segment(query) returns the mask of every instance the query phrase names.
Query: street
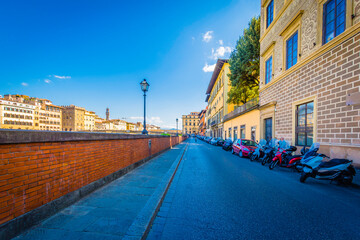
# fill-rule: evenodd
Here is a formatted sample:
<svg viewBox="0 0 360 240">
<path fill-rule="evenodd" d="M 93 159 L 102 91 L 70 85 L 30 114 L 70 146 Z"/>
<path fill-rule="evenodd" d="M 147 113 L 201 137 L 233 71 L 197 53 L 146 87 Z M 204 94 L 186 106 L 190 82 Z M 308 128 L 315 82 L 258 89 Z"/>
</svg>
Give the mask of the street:
<svg viewBox="0 0 360 240">
<path fill-rule="evenodd" d="M 160 210 L 147 239 L 360 239 L 360 232 L 357 222 L 360 218 L 360 188 L 358 184 L 347 187 L 324 181 L 309 179 L 304 183 L 299 182 L 299 174 L 287 169 L 277 167 L 272 171 L 257 162 L 250 162 L 248 158 L 242 158 L 225 151 L 220 147 L 210 145 L 200 140 L 188 139 L 190 143 Z"/>
</svg>

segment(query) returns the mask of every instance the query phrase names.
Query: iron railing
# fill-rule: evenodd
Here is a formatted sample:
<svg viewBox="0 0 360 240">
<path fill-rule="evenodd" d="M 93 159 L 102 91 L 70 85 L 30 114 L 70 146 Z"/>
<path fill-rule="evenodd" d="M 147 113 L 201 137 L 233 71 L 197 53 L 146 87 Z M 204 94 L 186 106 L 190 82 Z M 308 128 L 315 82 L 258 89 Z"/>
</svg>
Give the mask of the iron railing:
<svg viewBox="0 0 360 240">
<path fill-rule="evenodd" d="M 253 108 L 259 104 L 259 99 L 258 97 L 250 100 L 246 103 L 242 105 L 238 106 L 235 106 L 235 107 L 234 111 L 233 111 L 228 114 L 224 116 L 224 121 L 226 121 L 235 117 L 252 108 Z"/>
</svg>

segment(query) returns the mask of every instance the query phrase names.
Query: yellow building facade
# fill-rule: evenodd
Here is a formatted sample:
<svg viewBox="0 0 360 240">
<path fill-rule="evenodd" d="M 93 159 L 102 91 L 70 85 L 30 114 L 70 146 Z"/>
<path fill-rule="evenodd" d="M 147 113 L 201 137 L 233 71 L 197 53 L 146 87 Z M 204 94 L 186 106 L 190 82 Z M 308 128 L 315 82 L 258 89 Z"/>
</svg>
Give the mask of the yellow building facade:
<svg viewBox="0 0 360 240">
<path fill-rule="evenodd" d="M 224 131 L 223 135 L 225 139 L 230 138 L 233 140 L 240 139 L 247 139 L 255 141 L 260 141 L 260 114 L 258 102 L 258 99 L 256 98 L 240 106 L 236 106 L 233 111 L 228 114 L 224 116 Z"/>
<path fill-rule="evenodd" d="M 233 105 L 227 103 L 228 97 L 227 93 L 229 92 L 230 88 L 230 81 L 228 76 L 230 72 L 228 60 L 224 59 L 218 59 L 212 76 L 207 89 L 206 94 L 207 94 L 206 101 L 208 104 L 208 109 L 206 112 L 206 134 L 207 136 L 224 138 L 224 123 L 223 119 L 226 114 L 233 110 Z"/>
</svg>

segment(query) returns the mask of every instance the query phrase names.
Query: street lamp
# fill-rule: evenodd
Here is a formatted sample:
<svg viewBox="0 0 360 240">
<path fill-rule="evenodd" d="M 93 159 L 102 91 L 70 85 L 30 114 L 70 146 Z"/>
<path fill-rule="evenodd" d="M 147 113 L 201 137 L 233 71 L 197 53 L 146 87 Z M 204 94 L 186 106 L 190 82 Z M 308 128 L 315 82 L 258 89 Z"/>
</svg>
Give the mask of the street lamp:
<svg viewBox="0 0 360 240">
<path fill-rule="evenodd" d="M 176 136 L 178 136 L 178 118 L 176 118 Z"/>
<path fill-rule="evenodd" d="M 146 80 L 145 78 L 140 84 L 141 85 L 141 89 L 144 93 L 144 118 L 143 129 L 142 134 L 148 134 L 148 131 L 146 129 L 146 92 L 148 91 L 149 85 Z"/>
</svg>

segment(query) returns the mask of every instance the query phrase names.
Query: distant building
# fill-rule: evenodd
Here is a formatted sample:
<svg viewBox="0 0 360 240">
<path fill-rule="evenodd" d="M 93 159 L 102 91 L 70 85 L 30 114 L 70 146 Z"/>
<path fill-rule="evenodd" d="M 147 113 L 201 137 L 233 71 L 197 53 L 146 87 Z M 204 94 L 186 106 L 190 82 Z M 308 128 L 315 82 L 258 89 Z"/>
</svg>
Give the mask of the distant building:
<svg viewBox="0 0 360 240">
<path fill-rule="evenodd" d="M 32 106 L 33 104 L 36 110 L 32 111 L 32 115 L 33 123 L 32 128 L 26 127 L 21 129 L 47 130 L 52 131 L 61 131 L 62 122 L 62 111 L 60 106 L 53 105 L 50 100 L 31 97 L 24 95 L 14 94 L 12 95 L 8 94 L 4 96 L 4 100 L 16 102 L 20 105 L 28 104 Z"/>
<path fill-rule="evenodd" d="M 109 108 L 106 108 L 106 120 L 110 120 L 110 117 Z"/>
<path fill-rule="evenodd" d="M 127 122 L 126 123 L 126 130 L 135 131 L 138 129 L 136 124 L 135 123 Z"/>
<path fill-rule="evenodd" d="M 62 127 L 63 131 L 81 131 L 85 130 L 85 118 L 84 120 L 85 114 L 85 108 L 74 106 L 76 105 L 71 105 L 69 106 L 63 106 L 62 123 Z"/>
<path fill-rule="evenodd" d="M 62 129 L 62 107 L 54 105 L 53 105 L 51 101 L 46 99 L 37 99 L 37 100 L 40 104 L 38 111 L 39 125 L 39 130 L 56 131 L 61 131 Z"/>
<path fill-rule="evenodd" d="M 206 130 L 206 124 L 205 120 L 206 110 L 207 108 L 203 110 L 199 113 L 199 134 L 203 136 L 205 136 Z"/>
<path fill-rule="evenodd" d="M 183 115 L 182 118 L 182 130 L 183 134 L 198 134 L 199 128 L 199 112 L 192 112 L 188 115 Z"/>
<path fill-rule="evenodd" d="M 11 129 L 35 129 L 34 118 L 34 113 L 37 109 L 37 105 L 13 101 L 2 99 L 0 99 L 0 128 Z"/>
<path fill-rule="evenodd" d="M 84 117 L 84 130 L 89 131 L 94 131 L 96 129 L 95 126 L 95 118 L 97 117 L 95 113 L 96 112 L 90 111 L 85 110 Z"/>
</svg>

